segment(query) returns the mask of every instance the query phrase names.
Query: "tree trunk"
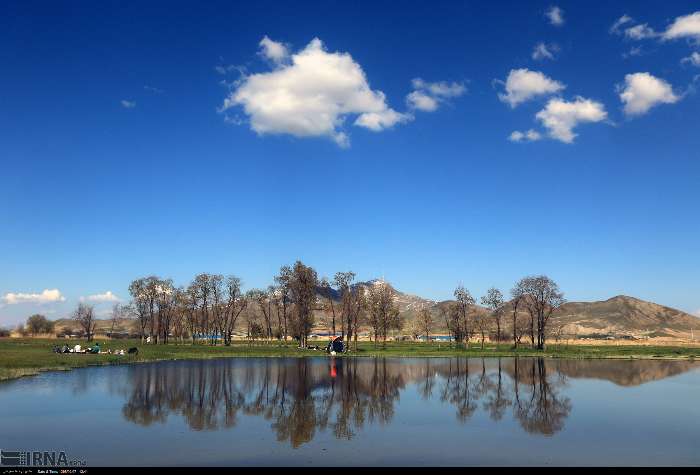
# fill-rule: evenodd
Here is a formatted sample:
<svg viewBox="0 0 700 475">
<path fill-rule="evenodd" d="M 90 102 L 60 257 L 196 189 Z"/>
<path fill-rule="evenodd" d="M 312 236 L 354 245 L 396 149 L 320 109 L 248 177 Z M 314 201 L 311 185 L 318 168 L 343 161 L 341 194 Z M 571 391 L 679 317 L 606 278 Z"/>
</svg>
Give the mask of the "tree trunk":
<svg viewBox="0 0 700 475">
<path fill-rule="evenodd" d="M 335 337 L 336 331 L 336 316 L 335 314 L 333 302 L 331 297 L 329 297 L 329 301 L 331 306 L 332 314 L 332 332 L 334 337 Z"/>
</svg>

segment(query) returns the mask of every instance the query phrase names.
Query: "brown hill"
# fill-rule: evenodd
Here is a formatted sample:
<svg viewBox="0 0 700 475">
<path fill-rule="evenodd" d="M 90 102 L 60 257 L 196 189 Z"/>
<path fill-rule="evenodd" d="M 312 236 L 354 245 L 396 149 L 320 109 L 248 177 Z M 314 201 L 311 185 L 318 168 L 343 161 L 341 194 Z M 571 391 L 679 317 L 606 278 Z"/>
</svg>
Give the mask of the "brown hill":
<svg viewBox="0 0 700 475">
<path fill-rule="evenodd" d="M 620 336 L 624 335 L 657 337 L 687 337 L 692 332 L 700 331 L 700 319 L 679 310 L 627 296 L 617 296 L 607 300 L 595 302 L 571 302 L 564 305 L 554 318 L 558 321 L 574 328 L 578 334 L 595 333 L 608 334 Z"/>
<path fill-rule="evenodd" d="M 137 321 L 129 319 L 119 319 L 114 326 L 114 334 L 127 334 L 134 335 L 138 334 L 139 330 Z M 77 334 L 80 330 L 80 325 L 74 320 L 67 318 L 55 320 L 55 331 L 57 334 L 64 333 L 69 333 Z M 106 334 L 112 331 L 112 319 L 95 319 L 96 329 L 96 333 L 102 335 Z"/>
<path fill-rule="evenodd" d="M 552 318 L 553 325 L 564 325 L 566 334 L 575 334 L 579 336 L 594 336 L 619 338 L 623 337 L 646 338 L 663 337 L 688 339 L 696 334 L 700 335 L 700 319 L 682 311 L 650 302 L 627 296 L 617 296 L 604 301 L 586 302 L 570 302 L 563 305 Z M 409 322 L 414 319 L 420 309 L 426 306 L 430 308 L 438 331 L 446 331 L 443 315 L 448 306 L 455 301 L 450 300 L 439 302 L 435 302 L 413 296 L 408 296 L 397 291 L 397 302 L 408 301 L 412 297 L 414 302 L 413 306 L 405 305 L 401 312 L 405 321 Z M 476 305 L 472 308 L 473 312 L 483 313 L 489 311 L 483 307 Z M 510 306 L 509 305 L 504 319 L 506 326 L 509 325 Z"/>
</svg>

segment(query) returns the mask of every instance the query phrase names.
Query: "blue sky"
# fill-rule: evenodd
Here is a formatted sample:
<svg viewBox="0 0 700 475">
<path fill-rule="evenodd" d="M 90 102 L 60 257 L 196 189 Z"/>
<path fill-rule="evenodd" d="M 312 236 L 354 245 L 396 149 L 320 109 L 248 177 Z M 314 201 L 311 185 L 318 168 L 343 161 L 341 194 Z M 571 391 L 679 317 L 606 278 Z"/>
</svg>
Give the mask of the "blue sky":
<svg viewBox="0 0 700 475">
<path fill-rule="evenodd" d="M 325 275 L 351 269 L 363 280 L 383 275 L 400 290 L 446 300 L 460 281 L 478 296 L 493 284 L 507 291 L 524 274 L 546 273 L 558 282 L 569 300 L 599 300 L 623 293 L 696 313 L 700 308 L 699 133 L 700 15 L 697 2 L 404 2 L 400 7 L 394 2 L 21 2 L 0 4 L 0 203 L 0 324 L 12 325 L 36 310 L 57 318 L 69 314 L 80 297 L 95 296 L 104 311 L 110 306 L 108 292 L 125 301 L 130 280 L 154 273 L 186 285 L 196 272 L 234 273 L 250 288 L 267 285 L 281 265 L 301 259 Z"/>
</svg>

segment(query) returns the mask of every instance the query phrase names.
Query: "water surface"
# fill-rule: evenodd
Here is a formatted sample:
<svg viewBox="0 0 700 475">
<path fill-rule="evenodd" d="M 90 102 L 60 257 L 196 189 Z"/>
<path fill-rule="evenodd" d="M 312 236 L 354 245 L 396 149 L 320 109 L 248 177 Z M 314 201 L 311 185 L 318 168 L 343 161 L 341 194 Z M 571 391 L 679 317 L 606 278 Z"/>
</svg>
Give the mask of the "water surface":
<svg viewBox="0 0 700 475">
<path fill-rule="evenodd" d="M 553 360 L 530 358 L 233 358 L 214 360 L 161 362 L 124 366 L 93 367 L 41 375 L 0 384 L 0 448 L 8 450 L 65 450 L 70 459 L 85 459 L 90 466 L 107 465 L 487 465 L 700 465 L 700 370 L 700 364 L 684 361 Z"/>
</svg>

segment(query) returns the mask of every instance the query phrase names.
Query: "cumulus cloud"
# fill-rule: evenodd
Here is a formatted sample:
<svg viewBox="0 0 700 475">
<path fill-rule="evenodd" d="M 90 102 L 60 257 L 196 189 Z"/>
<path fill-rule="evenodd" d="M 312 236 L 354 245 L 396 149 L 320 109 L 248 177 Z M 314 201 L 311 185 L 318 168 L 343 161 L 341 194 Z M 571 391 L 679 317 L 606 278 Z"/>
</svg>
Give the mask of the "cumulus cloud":
<svg viewBox="0 0 700 475">
<path fill-rule="evenodd" d="M 700 41 L 700 11 L 698 11 L 688 15 L 677 17 L 671 25 L 666 30 L 663 34 L 663 39 L 667 40 L 681 38 L 693 38 Z"/>
<path fill-rule="evenodd" d="M 407 103 L 410 108 L 428 112 L 436 111 L 438 107 L 438 102 L 436 99 L 422 91 L 414 91 L 409 93 L 406 99 Z"/>
<path fill-rule="evenodd" d="M 551 6 L 545 14 L 551 24 L 555 26 L 562 26 L 565 22 L 564 18 L 563 11 L 560 7 L 556 6 Z"/>
<path fill-rule="evenodd" d="M 632 17 L 631 17 L 626 14 L 624 14 L 617 20 L 615 22 L 610 28 L 609 32 L 612 34 L 621 34 L 622 32 L 621 27 L 626 24 L 634 21 Z"/>
<path fill-rule="evenodd" d="M 700 67 L 700 53 L 696 52 L 692 52 L 690 56 L 682 58 L 681 63 L 689 63 L 693 65 L 693 66 Z"/>
<path fill-rule="evenodd" d="M 541 134 L 533 129 L 531 129 L 525 132 L 517 131 L 513 131 L 507 139 L 513 142 L 536 141 L 542 139 Z"/>
<path fill-rule="evenodd" d="M 610 32 L 616 34 L 622 34 L 626 37 L 633 40 L 642 40 L 652 38 L 658 38 L 663 41 L 681 38 L 689 38 L 700 42 L 700 10 L 691 14 L 677 17 L 663 32 L 657 32 L 646 23 L 631 26 L 623 30 L 621 26 L 634 23 L 633 19 L 627 15 L 624 15 L 614 23 L 610 29 Z"/>
<path fill-rule="evenodd" d="M 499 93 L 498 96 L 501 101 L 509 104 L 513 108 L 522 103 L 528 100 L 539 96 L 555 94 L 563 90 L 567 86 L 548 77 L 542 73 L 537 71 L 533 71 L 523 68 L 524 69 L 511 70 L 505 82 L 505 93 Z"/>
<path fill-rule="evenodd" d="M 607 117 L 607 113 L 602 103 L 578 96 L 572 101 L 567 101 L 560 98 L 554 98 L 550 99 L 544 109 L 537 113 L 536 117 L 548 131 L 548 135 L 552 138 L 567 143 L 572 143 L 577 134 L 572 131 L 579 123 L 590 123 L 604 121 Z"/>
<path fill-rule="evenodd" d="M 355 120 L 354 124 L 360 126 L 364 127 L 376 132 L 379 132 L 396 124 L 410 119 L 406 114 L 400 113 L 388 108 L 377 112 L 367 112 L 363 113 Z"/>
<path fill-rule="evenodd" d="M 559 50 L 559 46 L 553 43 L 548 45 L 543 42 L 539 42 L 541 43 L 536 44 L 533 50 L 532 55 L 533 60 L 541 60 L 548 59 L 553 60 L 555 59 L 555 55 Z"/>
<path fill-rule="evenodd" d="M 626 115 L 631 116 L 643 115 L 653 107 L 660 104 L 669 104 L 677 102 L 680 98 L 674 94 L 672 87 L 669 83 L 650 74 L 645 72 L 626 74 L 624 87 L 619 87 L 619 96 L 624 105 L 624 111 Z"/>
<path fill-rule="evenodd" d="M 330 137 L 341 146 L 349 146 L 349 138 L 342 128 L 347 117 L 352 115 L 357 116 L 353 124 L 374 131 L 380 131 L 411 119 L 410 115 L 397 112 L 388 106 L 383 92 L 371 89 L 364 72 L 348 53 L 328 52 L 320 39 L 314 38 L 305 48 L 290 56 L 287 64 L 279 64 L 270 72 L 254 74 L 243 77 L 225 100 L 221 112 L 240 105 L 248 117 L 252 129 L 259 134 L 288 134 L 298 137 Z"/>
<path fill-rule="evenodd" d="M 80 301 L 96 302 L 100 303 L 105 302 L 118 302 L 120 299 L 114 294 L 110 291 L 106 291 L 105 293 L 99 294 L 90 295 L 86 297 L 80 297 Z"/>
<path fill-rule="evenodd" d="M 8 293 L 4 295 L 3 299 L 6 304 L 10 305 L 26 303 L 40 303 L 61 302 L 66 300 L 58 289 L 46 289 L 39 293 Z"/>
<path fill-rule="evenodd" d="M 124 99 L 120 101 L 120 102 L 122 106 L 123 107 L 127 109 L 131 109 L 136 107 L 136 102 L 132 101 L 124 100 Z"/>
<path fill-rule="evenodd" d="M 407 95 L 406 100 L 407 104 L 410 109 L 419 110 L 427 112 L 436 111 L 440 104 L 451 98 L 459 97 L 466 92 L 466 87 L 463 83 L 439 81 L 441 82 L 428 82 L 416 77 L 412 82 L 413 91 Z"/>
<path fill-rule="evenodd" d="M 261 49 L 260 54 L 267 59 L 277 64 L 280 64 L 287 60 L 289 56 L 288 48 L 282 43 L 271 40 L 267 35 L 260 41 L 259 45 Z"/>
</svg>

